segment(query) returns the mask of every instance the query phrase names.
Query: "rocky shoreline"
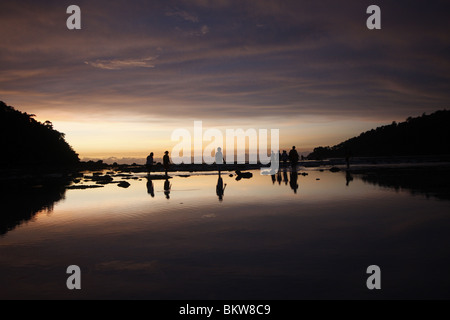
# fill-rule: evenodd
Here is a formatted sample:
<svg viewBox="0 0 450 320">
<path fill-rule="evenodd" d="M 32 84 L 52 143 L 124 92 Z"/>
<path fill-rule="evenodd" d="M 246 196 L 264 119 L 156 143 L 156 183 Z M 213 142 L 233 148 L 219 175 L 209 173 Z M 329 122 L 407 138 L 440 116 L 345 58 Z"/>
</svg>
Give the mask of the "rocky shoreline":
<svg viewBox="0 0 450 320">
<path fill-rule="evenodd" d="M 71 189 L 79 189 L 100 188 L 105 185 L 112 184 L 125 188 L 129 187 L 127 180 L 142 180 L 142 174 L 147 172 L 146 167 L 141 165 L 121 165 L 113 166 L 97 162 L 99 163 L 83 163 L 75 169 L 23 168 L 4 168 L 0 170 L 0 190 L 31 187 L 37 188 L 46 185 L 63 185 Z M 417 172 L 435 172 L 439 171 L 450 172 L 450 161 L 445 158 L 429 157 L 426 162 L 423 158 L 399 158 L 358 158 L 352 159 L 350 169 L 347 170 L 344 159 L 333 159 L 321 161 L 299 161 L 298 170 L 329 170 L 333 172 L 347 171 L 353 174 L 384 175 L 394 175 L 398 172 L 413 174 Z M 214 165 L 180 164 L 182 165 L 172 165 L 168 177 L 164 173 L 162 165 L 155 165 L 150 176 L 152 180 L 170 179 L 173 174 L 189 177 L 193 173 L 218 171 L 218 167 Z M 269 167 L 258 164 L 226 164 L 221 167 L 222 172 L 241 172 Z"/>
</svg>

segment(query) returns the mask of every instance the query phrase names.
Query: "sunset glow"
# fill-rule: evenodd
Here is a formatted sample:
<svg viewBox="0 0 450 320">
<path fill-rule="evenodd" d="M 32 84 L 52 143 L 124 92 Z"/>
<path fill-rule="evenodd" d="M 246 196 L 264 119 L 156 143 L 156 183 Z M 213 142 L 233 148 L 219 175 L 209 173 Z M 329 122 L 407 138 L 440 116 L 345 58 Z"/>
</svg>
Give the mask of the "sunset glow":
<svg viewBox="0 0 450 320">
<path fill-rule="evenodd" d="M 450 100 L 448 50 L 448 21 L 443 10 L 429 14 L 419 4 L 381 1 L 377 3 L 383 8 L 383 29 L 369 31 L 365 25 L 367 1 L 353 1 L 342 3 L 321 0 L 320 5 L 295 1 L 179 1 L 113 1 L 78 1 L 82 14 L 82 30 L 68 30 L 65 25 L 67 2 L 33 1 L 3 2 L 0 6 L 0 99 L 22 111 L 36 114 L 39 121 L 51 120 L 57 130 L 65 133 L 68 141 L 83 159 L 90 158 L 107 159 L 111 157 L 119 158 L 142 159 L 151 151 L 159 154 L 175 145 L 169 138 L 175 128 L 190 128 L 195 120 L 203 121 L 207 127 L 228 128 L 280 128 L 281 148 L 285 149 L 295 145 L 305 154 L 320 145 L 332 145 L 380 125 L 448 107 Z"/>
</svg>

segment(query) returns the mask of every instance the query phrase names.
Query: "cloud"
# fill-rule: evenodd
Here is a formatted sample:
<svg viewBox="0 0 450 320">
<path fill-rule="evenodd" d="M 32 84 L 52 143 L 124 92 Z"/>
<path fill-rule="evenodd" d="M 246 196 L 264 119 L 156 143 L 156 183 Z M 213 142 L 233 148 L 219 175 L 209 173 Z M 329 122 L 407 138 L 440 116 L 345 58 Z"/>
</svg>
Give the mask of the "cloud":
<svg viewBox="0 0 450 320">
<path fill-rule="evenodd" d="M 379 32 L 368 31 L 365 24 L 367 6 L 360 1 L 342 3 L 328 0 L 317 2 L 254 0 L 231 1 L 227 0 L 169 0 L 170 8 L 158 2 L 135 0 L 140 5 L 130 6 L 123 0 L 105 6 L 106 1 L 86 2 L 83 6 L 83 31 L 69 33 L 64 22 L 60 24 L 60 9 L 49 1 L 35 2 L 22 0 L 29 4 L 25 7 L 9 2 L 0 2 L 0 63 L 0 92 L 3 100 L 18 107 L 33 107 L 29 112 L 38 114 L 41 109 L 77 114 L 81 112 L 105 114 L 116 113 L 146 117 L 205 118 L 253 119 L 257 117 L 323 115 L 349 117 L 404 117 L 445 107 L 450 103 L 450 64 L 448 60 L 450 41 L 447 34 L 450 24 L 443 2 L 430 0 L 433 4 L 424 6 L 418 1 L 379 1 L 383 11 L 383 29 Z M 123 70 L 115 78 L 99 70 Z M 141 72 L 151 67 L 153 72 Z"/>
<path fill-rule="evenodd" d="M 114 59 L 104 60 L 86 61 L 85 64 L 89 65 L 96 68 L 108 70 L 117 70 L 133 68 L 155 68 L 154 61 L 157 57 L 146 57 L 148 58 L 132 59 Z"/>
<path fill-rule="evenodd" d="M 174 8 L 176 9 L 171 9 L 166 12 L 165 15 L 168 16 L 173 16 L 178 17 L 186 21 L 192 22 L 193 23 L 197 23 L 199 22 L 199 18 L 195 15 L 178 9 L 179 8 Z"/>
<path fill-rule="evenodd" d="M 209 33 L 210 29 L 207 25 L 204 25 L 200 28 L 189 31 L 185 31 L 178 27 L 176 27 L 176 30 L 180 32 L 181 32 L 181 34 L 192 37 L 200 37 L 204 36 Z"/>
</svg>

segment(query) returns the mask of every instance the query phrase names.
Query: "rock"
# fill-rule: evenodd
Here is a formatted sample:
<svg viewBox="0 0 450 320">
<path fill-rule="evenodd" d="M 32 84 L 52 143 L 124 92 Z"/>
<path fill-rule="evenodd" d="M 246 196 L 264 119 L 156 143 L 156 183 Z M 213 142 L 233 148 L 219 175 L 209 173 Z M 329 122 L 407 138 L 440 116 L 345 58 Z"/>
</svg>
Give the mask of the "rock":
<svg viewBox="0 0 450 320">
<path fill-rule="evenodd" d="M 113 181 L 113 178 L 109 175 L 100 176 L 96 175 L 92 175 L 94 176 L 85 176 L 85 181 L 89 180 L 96 181 L 109 181 L 109 182 Z"/>
<path fill-rule="evenodd" d="M 336 167 L 333 167 L 329 170 L 334 173 L 336 172 L 340 172 L 342 170 Z"/>
<path fill-rule="evenodd" d="M 97 188 L 102 188 L 105 186 L 95 185 L 79 185 L 75 186 L 71 186 L 67 187 L 67 189 L 76 190 L 94 189 Z"/>
<path fill-rule="evenodd" d="M 126 188 L 130 187 L 130 183 L 129 183 L 125 181 L 120 181 L 122 182 L 118 183 L 118 187 L 125 188 Z"/>
<path fill-rule="evenodd" d="M 97 181 L 96 184 L 99 185 L 106 185 L 114 182 L 110 181 Z"/>
<path fill-rule="evenodd" d="M 234 175 L 233 174 L 229 174 L 229 176 L 231 179 Z"/>
<path fill-rule="evenodd" d="M 237 176 L 236 180 L 238 181 L 242 179 L 251 179 L 253 176 L 253 174 L 249 172 L 242 172 L 238 170 L 236 171 L 235 171 L 237 175 Z"/>
</svg>

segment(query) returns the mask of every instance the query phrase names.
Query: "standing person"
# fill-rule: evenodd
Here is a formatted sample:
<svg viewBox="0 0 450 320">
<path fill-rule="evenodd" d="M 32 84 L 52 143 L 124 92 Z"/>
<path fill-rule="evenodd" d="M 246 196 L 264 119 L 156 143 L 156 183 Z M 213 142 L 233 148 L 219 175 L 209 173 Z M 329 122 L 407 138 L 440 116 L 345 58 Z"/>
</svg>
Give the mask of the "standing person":
<svg viewBox="0 0 450 320">
<path fill-rule="evenodd" d="M 168 151 L 165 151 L 165 154 L 163 158 L 163 165 L 165 170 L 165 174 L 168 175 L 168 171 L 170 166 L 170 162 L 169 153 Z"/>
<path fill-rule="evenodd" d="M 295 146 L 293 146 L 289 153 L 289 159 L 291 163 L 292 169 L 295 169 L 296 171 L 298 160 L 299 162 L 299 156 Z"/>
<path fill-rule="evenodd" d="M 224 162 L 223 155 L 221 147 L 218 147 L 215 156 L 215 162 L 217 167 L 218 167 L 219 174 L 220 176 L 221 169 Z"/>
<path fill-rule="evenodd" d="M 271 166 L 272 170 L 277 171 L 278 171 L 279 165 L 279 156 L 273 151 L 271 153 Z M 278 158 L 276 157 L 278 156 Z"/>
<path fill-rule="evenodd" d="M 351 169 L 350 168 L 350 159 L 352 155 L 352 153 L 350 149 L 351 148 L 346 147 L 345 150 L 345 159 L 347 167 L 347 170 Z"/>
<path fill-rule="evenodd" d="M 287 162 L 289 159 L 289 157 L 286 151 L 287 150 L 283 150 L 283 152 L 280 157 L 280 158 L 283 162 L 283 166 L 286 167 L 287 167 Z"/>
<path fill-rule="evenodd" d="M 150 175 L 153 166 L 154 160 L 153 158 L 154 154 L 152 151 L 148 157 L 147 156 L 146 165 L 148 174 Z"/>
</svg>

